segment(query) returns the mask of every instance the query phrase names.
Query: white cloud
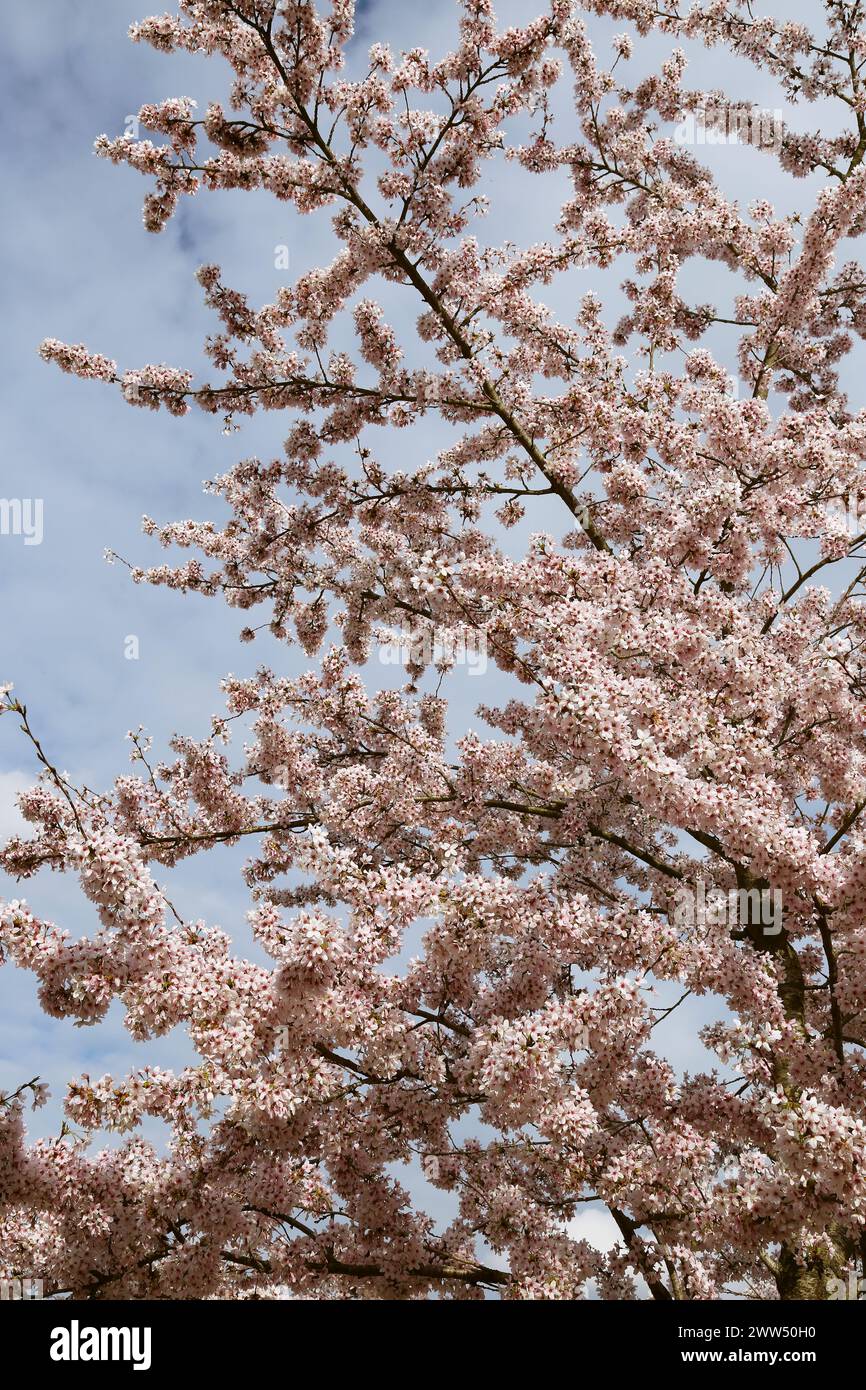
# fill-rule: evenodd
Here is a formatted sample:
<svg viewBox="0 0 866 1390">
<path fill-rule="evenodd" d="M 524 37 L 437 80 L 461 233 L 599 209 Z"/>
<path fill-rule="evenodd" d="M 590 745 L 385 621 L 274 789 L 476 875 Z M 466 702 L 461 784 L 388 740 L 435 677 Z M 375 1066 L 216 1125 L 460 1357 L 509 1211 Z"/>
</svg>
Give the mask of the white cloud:
<svg viewBox="0 0 866 1390">
<path fill-rule="evenodd" d="M 34 774 L 16 770 L 0 773 L 0 841 L 4 841 L 12 836 L 26 831 L 27 825 L 17 807 L 16 800 L 18 793 L 34 785 Z"/>
<path fill-rule="evenodd" d="M 587 1207 L 568 1223 L 567 1232 L 572 1239 L 585 1240 L 596 1249 L 606 1253 L 622 1240 L 618 1227 L 608 1211 L 599 1207 Z"/>
</svg>

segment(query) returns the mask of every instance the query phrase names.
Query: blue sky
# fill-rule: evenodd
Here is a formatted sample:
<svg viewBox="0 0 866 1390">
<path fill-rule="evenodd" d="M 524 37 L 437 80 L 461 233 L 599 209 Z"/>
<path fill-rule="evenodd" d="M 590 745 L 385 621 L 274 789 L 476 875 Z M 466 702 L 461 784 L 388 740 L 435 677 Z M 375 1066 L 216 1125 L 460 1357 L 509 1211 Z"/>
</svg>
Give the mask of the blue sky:
<svg viewBox="0 0 866 1390">
<path fill-rule="evenodd" d="M 202 738 L 220 705 L 219 678 L 253 670 L 265 653 L 235 641 L 245 618 L 217 603 L 133 585 L 123 567 L 105 565 L 107 546 L 140 564 L 157 563 L 163 553 L 139 533 L 143 512 L 162 520 L 220 515 L 218 504 L 202 496 L 202 483 L 245 455 L 278 452 L 290 421 L 270 413 L 225 437 L 217 419 L 195 412 L 183 420 L 128 407 L 113 389 L 63 376 L 40 361 L 35 348 L 45 336 L 85 343 L 129 368 L 153 361 L 194 368 L 202 364 L 201 343 L 213 326 L 193 275 L 198 264 L 219 261 L 227 279 L 257 302 L 268 302 L 281 282 L 331 257 L 327 217 L 300 219 L 292 210 L 259 194 L 202 194 L 186 203 L 161 237 L 144 232 L 139 211 L 147 185 L 139 175 L 95 158 L 91 146 L 98 133 L 121 134 L 127 116 L 145 102 L 184 94 L 204 105 L 226 92 L 226 73 L 217 60 L 165 55 L 127 41 L 126 28 L 149 11 L 132 0 L 43 0 L 7 8 L 0 89 L 9 141 L 6 173 L 7 213 L 0 223 L 0 260 L 6 279 L 1 373 L 6 388 L 1 495 L 44 499 L 44 541 L 27 547 L 20 536 L 0 536 L 0 582 L 5 603 L 0 681 L 12 680 L 48 753 L 74 779 L 102 788 L 128 767 L 125 731 L 144 724 L 160 751 L 175 730 Z M 189 1061 L 190 1049 L 181 1035 L 142 1045 L 130 1041 L 117 1008 L 97 1029 L 79 1029 L 40 1013 L 32 977 L 9 967 L 0 970 L 0 1088 L 13 1088 L 38 1072 L 55 1093 L 49 1107 L 33 1117 L 32 1134 L 56 1133 L 64 1083 L 82 1070 L 123 1072 L 146 1060 L 169 1066 Z M 245 950 L 248 900 L 238 873 L 243 849 L 196 858 L 172 875 L 172 897 L 182 913 L 220 923 Z M 373 40 L 443 51 L 454 28 L 457 7 L 447 0 L 425 4 L 364 0 L 351 61 L 360 62 Z M 545 190 L 500 165 L 490 188 L 496 208 L 479 235 L 525 243 L 544 239 L 565 188 Z M 793 188 L 765 155 L 731 147 L 712 152 L 725 187 L 744 203 L 761 194 L 788 211 Z M 35 911 L 77 933 L 92 929 L 95 918 L 71 877 L 44 876 L 20 887 L 0 877 L 0 894 L 26 897 Z M 0 719 L 0 833 L 19 828 L 13 794 L 36 778 L 30 748 L 10 717 Z M 695 86 L 727 83 L 733 94 L 770 107 L 779 104 L 773 85 L 716 54 L 697 55 L 688 80 Z M 496 674 L 479 681 L 457 671 L 451 727 L 462 733 L 477 702 L 497 702 Z M 667 1044 L 681 1066 L 703 1063 L 705 1054 L 689 1037 L 705 1012 L 680 1009 Z M 592 276 L 551 288 L 544 298 L 572 322 L 577 292 L 599 282 Z M 388 317 L 410 333 L 416 310 L 398 287 L 387 287 Z M 446 442 L 429 424 L 410 440 L 417 464 Z M 537 13 L 537 0 L 515 0 L 499 8 L 504 19 L 523 23 Z M 763 7 L 789 18 L 813 19 L 817 4 L 779 2 Z M 406 452 L 407 434 L 390 442 L 379 432 L 374 443 L 385 463 Z M 609 36 L 629 26 L 590 19 L 603 62 Z M 285 673 L 303 668 L 303 657 L 284 648 L 266 657 Z M 700 299 L 713 298 L 718 272 L 702 267 Z M 291 270 L 274 270 L 274 247 L 290 246 Z M 663 59 L 667 45 L 655 38 L 645 47 L 650 61 Z M 140 658 L 124 659 L 128 636 L 139 638 Z M 814 110 L 805 111 L 805 125 L 819 122 Z M 389 679 L 377 666 L 370 683 Z"/>
</svg>

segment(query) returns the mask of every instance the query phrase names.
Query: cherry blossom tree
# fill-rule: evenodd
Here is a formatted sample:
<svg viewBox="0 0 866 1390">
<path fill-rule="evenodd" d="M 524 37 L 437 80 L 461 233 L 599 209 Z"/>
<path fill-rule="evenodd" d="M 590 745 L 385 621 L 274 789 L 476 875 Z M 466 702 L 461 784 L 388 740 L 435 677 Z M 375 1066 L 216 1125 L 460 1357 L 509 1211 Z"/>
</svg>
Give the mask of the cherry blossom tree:
<svg viewBox="0 0 866 1390">
<path fill-rule="evenodd" d="M 10 901 L 0 911 L 2 956 L 35 974 L 46 1013 L 94 1025 L 119 998 L 131 1036 L 142 1041 L 183 1025 L 197 1050 L 196 1066 L 71 1081 L 61 1137 L 27 1144 L 23 1103 L 45 1099 L 37 1078 L 0 1104 L 0 1248 L 5 1266 L 82 1297 L 547 1298 L 821 1298 L 866 1260 L 866 715 L 864 673 L 866 414 L 849 403 L 850 355 L 866 330 L 866 278 L 844 244 L 866 228 L 866 33 L 860 0 L 816 3 L 816 28 L 755 17 L 747 0 L 553 0 L 546 15 L 502 31 L 487 0 L 462 0 L 457 48 L 442 59 L 374 44 L 360 81 L 340 75 L 354 26 L 351 0 L 318 11 L 295 0 L 181 0 L 178 12 L 134 25 L 134 41 L 223 57 L 234 71 L 229 110 L 180 98 L 142 107 L 139 123 L 156 138 L 99 138 L 97 153 L 149 176 L 144 223 L 157 233 L 187 194 L 254 188 L 332 224 L 339 254 L 257 309 L 210 264 L 197 277 L 220 326 L 206 344 L 214 381 L 162 364 L 126 370 L 86 347 L 45 341 L 41 354 L 67 371 L 117 386 L 134 408 L 206 411 L 227 427 L 258 410 L 282 411 L 289 437 L 273 459 L 245 458 L 211 484 L 231 519 L 144 524 L 170 557 L 132 578 L 222 600 L 310 658 L 302 676 L 227 677 L 210 738 L 175 737 L 169 762 L 132 734 L 133 769 L 100 795 L 59 773 L 12 686 L 2 696 L 42 765 L 38 785 L 19 799 L 33 834 L 7 843 L 1 864 L 20 880 L 48 868 L 77 874 L 102 926 L 82 940 Z M 171 868 L 194 854 L 244 843 L 252 928 L 272 968 L 237 958 L 221 929 L 178 917 L 167 894 Z M 750 103 L 689 87 L 683 43 L 721 49 L 775 81 L 787 108 L 814 102 L 839 116 L 838 136 L 753 121 Z M 689 120 L 712 140 L 732 127 L 805 194 L 799 216 L 782 216 L 764 199 L 744 209 L 720 188 L 706 150 L 679 137 Z M 532 246 L 488 245 L 482 215 L 513 165 L 571 190 L 555 224 Z M 447 657 L 425 672 L 430 637 L 483 641 L 504 700 L 480 707 L 476 733 L 449 715 Z M 715 1065 L 680 1075 L 653 1030 L 689 994 L 718 1007 L 699 1037 Z M 628 310 L 613 331 L 589 292 L 562 323 L 542 299 L 559 275 L 604 269 Z M 385 690 L 371 656 L 396 624 L 415 638 L 402 688 Z M 587 1202 L 609 1210 L 620 1240 L 605 1252 L 578 1236 Z M 686 283 L 692 263 L 713 262 L 721 303 L 691 303 Z M 375 427 L 407 430 L 401 469 L 377 461 Z M 375 299 L 384 281 L 417 326 L 403 342 Z M 587 34 L 594 15 L 623 22 L 612 51 L 595 55 Z M 668 40 L 660 70 L 628 80 L 654 31 Z M 146 1115 L 172 1128 L 165 1155 L 134 1133 Z M 423 450 L 425 420 L 448 425 L 451 443 L 431 458 Z M 130 1131 L 121 1148 L 92 1153 L 98 1130 Z M 782 914 L 724 911 L 773 897 Z"/>
</svg>

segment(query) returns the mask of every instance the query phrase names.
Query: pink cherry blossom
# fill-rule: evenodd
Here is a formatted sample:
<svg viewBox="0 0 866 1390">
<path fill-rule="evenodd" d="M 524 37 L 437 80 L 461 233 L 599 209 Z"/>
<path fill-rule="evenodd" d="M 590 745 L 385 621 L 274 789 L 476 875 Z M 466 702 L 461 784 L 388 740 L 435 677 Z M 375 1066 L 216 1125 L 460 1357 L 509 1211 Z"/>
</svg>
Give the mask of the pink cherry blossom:
<svg viewBox="0 0 866 1390">
<path fill-rule="evenodd" d="M 815 28 L 756 16 L 747 0 L 555 0 L 537 20 L 501 31 L 488 0 L 462 0 L 457 47 L 444 57 L 374 44 L 360 80 L 345 76 L 353 5 L 180 0 L 177 12 L 134 25 L 136 41 L 223 58 L 234 74 L 229 100 L 198 110 L 185 96 L 141 108 L 145 138 L 98 139 L 96 153 L 146 176 L 145 225 L 159 232 L 184 196 L 253 188 L 331 223 L 339 251 L 258 308 L 212 264 L 197 276 L 217 327 L 206 345 L 210 380 L 166 364 L 124 368 L 88 348 L 47 340 L 41 354 L 67 371 L 113 384 L 132 405 L 237 418 L 260 410 L 286 412 L 282 453 L 237 461 L 209 485 L 220 520 L 143 521 L 145 534 L 172 554 L 132 578 L 219 599 L 243 612 L 243 642 L 263 628 L 310 658 L 303 675 L 226 676 L 209 738 L 173 737 L 169 759 L 153 762 L 143 731 L 131 734 L 132 768 L 99 796 L 56 770 L 10 685 L 0 695 L 41 759 L 41 779 L 19 802 L 31 830 L 5 844 L 2 867 L 25 881 L 45 867 L 77 876 L 99 919 L 93 935 L 76 939 L 17 900 L 0 907 L 0 957 L 33 972 L 47 1013 L 94 1025 L 117 999 L 137 1040 L 184 1028 L 197 1051 L 194 1066 L 70 1080 L 62 1135 L 28 1145 L 22 1102 L 45 1098 L 39 1079 L 0 1099 L 0 1245 L 3 1261 L 79 1298 L 223 1297 L 508 1298 L 822 1298 L 841 1269 L 861 1267 L 866 1227 L 866 774 L 864 537 L 855 500 L 866 491 L 866 413 L 846 397 L 852 354 L 866 332 L 866 277 L 850 244 L 866 230 L 862 65 L 866 44 L 845 4 L 815 5 Z M 744 114 L 739 100 L 690 88 L 683 41 L 724 47 L 795 103 L 835 103 L 841 135 L 793 133 L 788 111 L 775 139 L 747 153 L 806 183 L 796 219 L 762 199 L 745 210 L 677 131 L 689 114 L 717 132 Z M 229 927 L 176 917 L 170 871 L 188 856 L 244 843 L 251 926 L 268 966 L 235 956 Z M 481 219 L 503 173 L 515 169 L 568 190 L 556 224 L 534 245 L 488 246 Z M 501 678 L 468 729 L 448 709 L 449 682 L 422 683 L 431 634 L 475 634 Z M 715 1006 L 699 1037 L 715 1064 L 682 1076 L 664 1054 L 666 1015 L 691 995 Z M 626 307 L 613 331 L 591 291 L 561 323 L 544 294 L 560 274 L 607 270 Z M 782 927 L 678 912 L 699 884 L 728 900 L 780 893 Z M 406 685 L 382 690 L 370 660 L 383 630 L 412 633 Z M 620 1237 L 607 1253 L 572 1234 L 585 1202 L 606 1207 Z M 407 340 L 376 300 L 380 280 L 416 315 Z M 694 302 L 691 269 L 713 261 L 721 303 Z M 373 427 L 401 429 L 400 467 L 377 460 Z M 629 76 L 654 30 L 669 46 L 656 72 Z M 450 1217 L 434 1222 L 411 1174 L 448 1193 Z M 161 1155 L 136 1132 L 147 1115 L 169 1125 L 173 1142 Z M 627 25 L 596 55 L 587 15 Z M 451 430 L 435 458 L 417 449 L 432 418 Z M 91 1151 L 100 1130 L 126 1135 L 120 1148 Z M 724 333 L 737 390 L 716 347 Z"/>
</svg>

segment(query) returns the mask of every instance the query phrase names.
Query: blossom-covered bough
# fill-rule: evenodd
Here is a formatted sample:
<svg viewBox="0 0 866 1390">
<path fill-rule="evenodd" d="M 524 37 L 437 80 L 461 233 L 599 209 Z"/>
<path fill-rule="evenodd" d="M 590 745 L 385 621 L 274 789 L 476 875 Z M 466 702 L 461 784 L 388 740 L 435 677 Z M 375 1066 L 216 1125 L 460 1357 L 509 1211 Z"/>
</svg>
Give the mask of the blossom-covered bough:
<svg viewBox="0 0 866 1390">
<path fill-rule="evenodd" d="M 195 404 L 229 422 L 260 409 L 285 412 L 290 433 L 278 458 L 244 460 L 213 484 L 232 519 L 144 526 L 192 558 L 133 573 L 136 579 L 225 599 L 316 659 L 306 675 L 225 679 L 225 706 L 204 743 L 177 736 L 172 763 L 152 763 L 144 735 L 133 736 L 133 768 L 105 796 L 72 785 L 43 751 L 14 690 L 5 691 L 44 769 L 21 803 L 34 834 L 8 843 L 1 863 L 22 880 L 44 867 L 77 873 L 103 924 L 93 939 L 75 939 L 15 901 L 1 908 L 2 954 L 36 974 L 47 1013 L 95 1024 L 117 997 L 138 1040 L 184 1025 L 201 1059 L 195 1066 L 70 1083 L 63 1136 L 27 1146 L 21 1092 L 0 1105 L 0 1246 L 4 1267 L 83 1297 L 555 1298 L 821 1297 L 866 1256 L 866 789 L 863 657 L 866 558 L 856 502 L 866 485 L 866 417 L 846 399 L 843 376 L 866 325 L 866 278 L 848 248 L 866 218 L 866 42 L 860 2 L 816 5 L 816 30 L 756 17 L 745 0 L 559 0 L 526 27 L 499 30 L 488 0 L 463 0 L 458 48 L 440 61 L 375 45 L 363 81 L 339 75 L 353 22 L 349 0 L 320 13 L 296 0 L 181 0 L 180 12 L 137 24 L 132 35 L 161 49 L 221 54 L 235 70 L 230 106 L 197 113 L 183 97 L 141 109 L 140 123 L 159 139 L 100 139 L 98 151 L 153 178 L 144 218 L 154 231 L 197 189 L 264 189 L 304 213 L 330 215 L 342 249 L 257 309 L 210 264 L 198 276 L 222 328 L 207 344 L 214 382 L 162 365 L 121 372 L 108 358 L 51 339 L 41 352 L 66 370 L 118 384 L 132 405 L 183 413 Z M 799 218 L 733 203 L 677 129 L 688 115 L 720 131 L 745 105 L 688 87 L 681 39 L 719 46 L 768 71 L 786 97 L 840 112 L 838 136 L 777 131 L 763 153 L 809 195 Z M 382 692 L 363 669 L 384 628 L 482 638 L 510 699 L 481 711 L 485 733 L 465 733 L 412 662 L 404 688 Z M 221 930 L 179 918 L 156 879 L 186 856 L 243 841 L 253 929 L 273 968 L 237 959 Z M 489 248 L 479 218 L 509 158 L 539 177 L 571 178 L 571 196 L 535 246 Z M 717 1069 L 679 1076 L 658 1044 L 659 990 L 708 997 L 724 1020 L 701 1031 Z M 590 293 L 563 323 L 542 303 L 545 285 L 582 267 L 609 270 L 631 306 L 613 334 Z M 628 81 L 634 39 L 623 33 L 604 67 L 587 39 L 588 14 L 669 36 L 660 72 Z M 680 911 L 699 885 L 749 902 L 781 893 L 781 925 Z M 604 1203 L 621 1237 L 606 1253 L 574 1235 L 585 1203 Z M 715 262 L 724 303 L 690 303 L 682 270 L 695 257 Z M 403 345 L 374 298 L 383 279 L 418 319 Z M 407 428 L 404 469 L 377 462 L 373 426 Z M 133 1133 L 144 1115 L 167 1121 L 174 1140 L 164 1156 Z M 404 1164 L 421 1171 L 453 1215 L 433 1222 Z M 707 344 L 725 331 L 739 348 L 739 391 Z M 429 419 L 451 426 L 451 444 L 433 458 L 417 453 Z M 92 1155 L 84 1140 L 101 1128 L 132 1132 L 121 1148 Z"/>
</svg>

